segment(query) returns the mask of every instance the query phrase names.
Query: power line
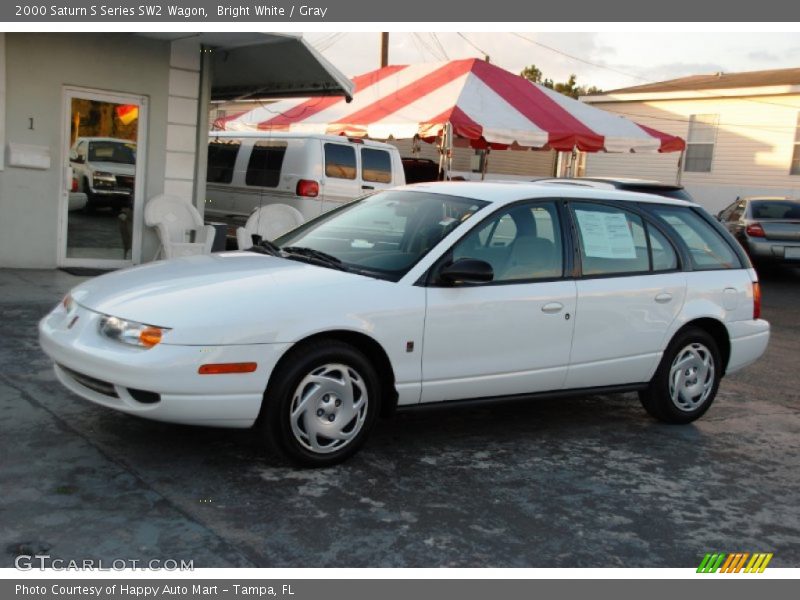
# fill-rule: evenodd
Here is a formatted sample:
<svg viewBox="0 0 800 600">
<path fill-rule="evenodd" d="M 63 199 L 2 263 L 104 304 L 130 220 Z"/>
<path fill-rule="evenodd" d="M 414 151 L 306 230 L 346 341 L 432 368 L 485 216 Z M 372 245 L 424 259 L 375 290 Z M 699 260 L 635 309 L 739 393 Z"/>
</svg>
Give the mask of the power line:
<svg viewBox="0 0 800 600">
<path fill-rule="evenodd" d="M 489 57 L 489 53 L 488 53 L 479 47 L 468 38 L 463 33 L 459 32 L 457 32 L 457 36 L 458 35 L 464 40 L 472 47 L 477 50 L 486 57 L 488 58 Z"/>
<path fill-rule="evenodd" d="M 527 37 L 515 32 L 510 32 L 515 36 L 537 46 L 541 47 L 560 55 L 579 62 L 598 68 L 602 69 L 645 82 L 645 84 L 652 84 L 659 83 L 666 88 L 679 89 L 684 89 L 683 85 L 666 82 L 660 82 L 613 68 L 605 65 L 575 56 Z M 796 108 L 800 109 L 799 105 L 789 105 L 782 103 L 751 98 L 739 97 L 740 100 L 761 104 L 772 105 L 787 108 Z M 713 92 L 706 90 L 692 90 L 696 93 L 709 97 L 716 97 Z"/>
<path fill-rule="evenodd" d="M 450 60 L 449 56 L 440 40 L 438 36 L 435 32 L 431 32 L 430 34 L 433 38 L 437 46 L 440 50 L 445 60 Z"/>
</svg>

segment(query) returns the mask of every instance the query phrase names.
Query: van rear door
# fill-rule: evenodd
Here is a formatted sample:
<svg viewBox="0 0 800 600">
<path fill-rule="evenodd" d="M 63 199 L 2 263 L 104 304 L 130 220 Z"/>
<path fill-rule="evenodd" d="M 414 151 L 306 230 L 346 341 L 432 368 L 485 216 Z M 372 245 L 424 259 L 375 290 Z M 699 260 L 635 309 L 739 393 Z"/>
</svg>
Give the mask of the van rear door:
<svg viewBox="0 0 800 600">
<path fill-rule="evenodd" d="M 362 183 L 359 174 L 357 152 L 354 144 L 330 142 L 325 141 L 323 145 L 324 172 L 321 188 L 322 203 L 320 209 L 320 213 L 333 209 L 343 203 L 349 202 L 359 197 L 363 192 L 361 188 Z"/>
<path fill-rule="evenodd" d="M 393 167 L 392 155 L 387 149 L 376 147 L 363 146 L 360 148 L 361 168 L 361 184 L 362 193 L 368 193 L 373 190 L 378 190 L 385 189 L 399 185 L 403 185 L 404 181 L 397 181 L 399 173 Z"/>
</svg>

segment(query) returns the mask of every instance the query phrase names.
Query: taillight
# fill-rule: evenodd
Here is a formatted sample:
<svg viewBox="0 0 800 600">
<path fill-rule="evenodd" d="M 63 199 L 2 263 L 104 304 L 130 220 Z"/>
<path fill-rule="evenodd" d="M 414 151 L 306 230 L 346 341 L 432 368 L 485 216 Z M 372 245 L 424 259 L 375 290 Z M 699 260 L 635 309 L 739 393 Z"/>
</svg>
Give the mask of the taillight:
<svg viewBox="0 0 800 600">
<path fill-rule="evenodd" d="M 747 234 L 752 237 L 762 237 L 760 238 L 766 237 L 763 227 L 760 223 L 755 222 L 748 225 L 745 230 Z"/>
<path fill-rule="evenodd" d="M 72 193 L 78 192 L 78 190 L 79 188 L 77 179 L 74 178 L 72 179 L 71 192 L 74 192 Z"/>
<path fill-rule="evenodd" d="M 753 301 L 753 319 L 759 319 L 761 315 L 761 294 L 760 285 L 757 281 L 752 283 Z"/>
<path fill-rule="evenodd" d="M 317 197 L 319 194 L 319 182 L 312 180 L 306 180 L 302 179 L 298 181 L 296 189 L 296 193 L 298 196 L 311 197 Z"/>
</svg>

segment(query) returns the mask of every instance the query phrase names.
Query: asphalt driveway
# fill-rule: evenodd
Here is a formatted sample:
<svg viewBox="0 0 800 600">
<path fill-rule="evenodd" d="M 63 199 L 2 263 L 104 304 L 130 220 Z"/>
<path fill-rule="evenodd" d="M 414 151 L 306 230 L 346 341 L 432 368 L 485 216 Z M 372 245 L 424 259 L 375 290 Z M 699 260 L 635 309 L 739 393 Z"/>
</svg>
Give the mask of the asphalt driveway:
<svg viewBox="0 0 800 600">
<path fill-rule="evenodd" d="M 715 404 L 704 418 L 691 426 L 665 426 L 648 418 L 633 395 L 595 396 L 484 408 L 404 414 L 380 423 L 366 447 L 347 464 L 327 470 L 307 471 L 289 469 L 264 452 L 252 432 L 184 427 L 145 421 L 95 406 L 72 395 L 58 385 L 36 339 L 36 323 L 79 278 L 59 271 L 0 271 L 0 526 L 1 566 L 11 566 L 17 553 L 43 553 L 63 559 L 193 559 L 195 567 L 255 566 L 350 567 L 374 566 L 557 567 L 695 567 L 706 552 L 775 552 L 771 566 L 800 566 L 800 269 L 771 273 L 763 282 L 764 316 L 774 324 L 768 355 L 755 365 L 724 380 Z"/>
</svg>

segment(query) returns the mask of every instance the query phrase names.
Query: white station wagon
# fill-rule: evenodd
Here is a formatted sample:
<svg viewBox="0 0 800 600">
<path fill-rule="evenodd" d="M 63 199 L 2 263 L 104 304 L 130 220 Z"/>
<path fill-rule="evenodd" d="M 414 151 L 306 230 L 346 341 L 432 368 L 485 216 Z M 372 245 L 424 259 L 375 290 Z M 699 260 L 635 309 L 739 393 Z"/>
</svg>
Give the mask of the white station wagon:
<svg viewBox="0 0 800 600">
<path fill-rule="evenodd" d="M 572 186 L 451 182 L 415 185 L 382 191 L 318 217 L 273 242 L 263 242 L 250 250 L 159 262 L 98 277 L 75 287 L 40 324 L 40 339 L 61 383 L 73 392 L 98 404 L 147 418 L 198 425 L 261 428 L 266 439 L 294 463 L 316 467 L 340 462 L 360 448 L 378 416 L 424 403 L 465 403 L 555 395 L 637 391 L 647 413 L 667 423 L 688 423 L 700 417 L 712 404 L 722 376 L 755 361 L 766 350 L 770 325 L 760 318 L 760 294 L 756 274 L 738 243 L 697 204 L 655 196 Z"/>
</svg>

